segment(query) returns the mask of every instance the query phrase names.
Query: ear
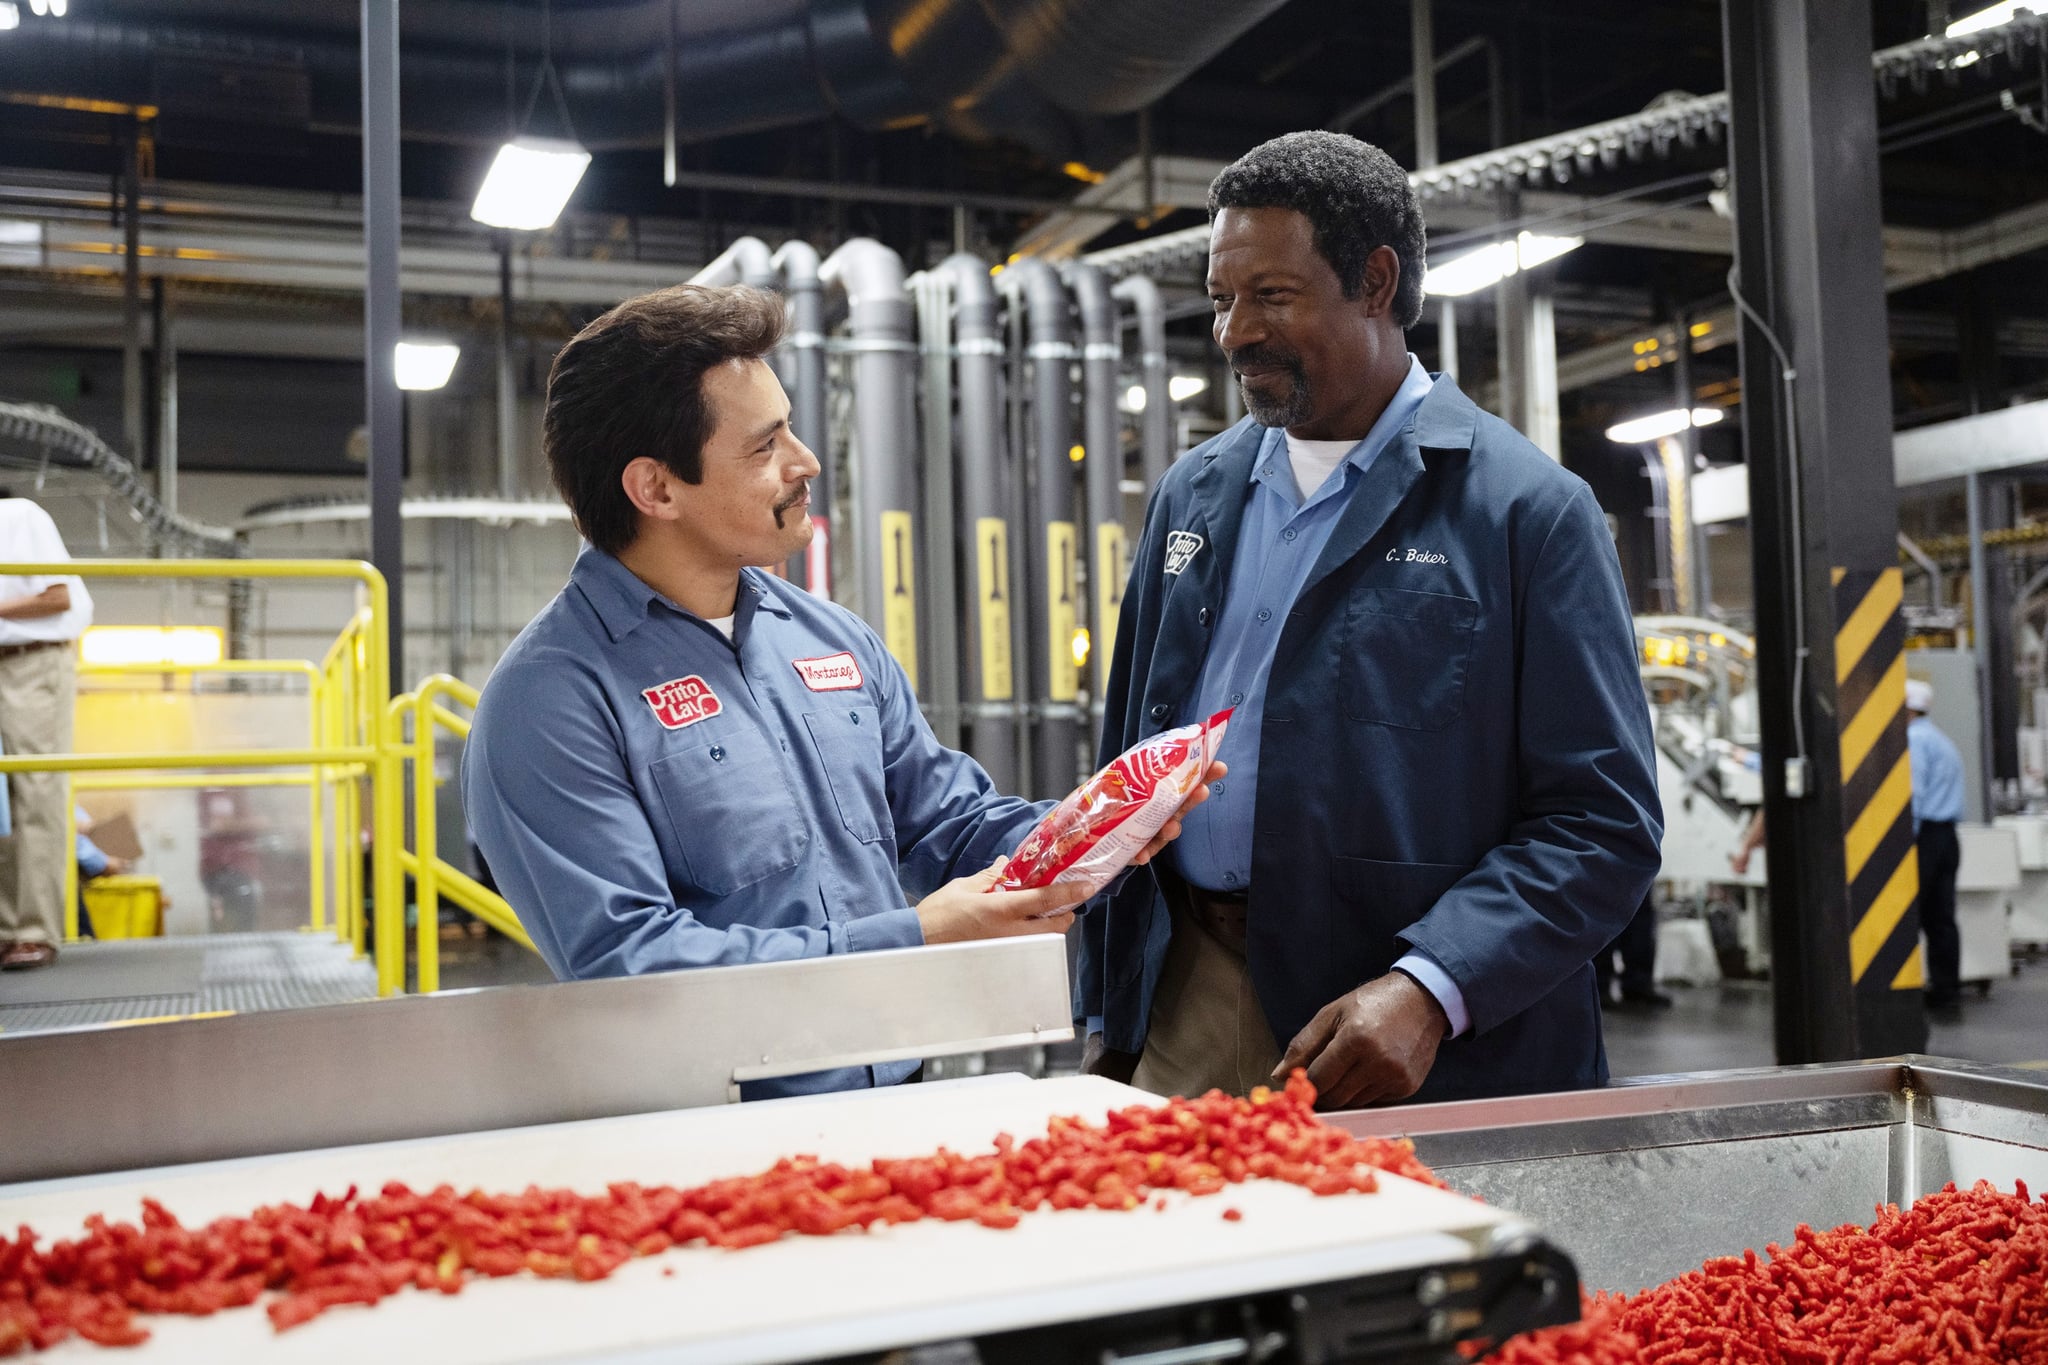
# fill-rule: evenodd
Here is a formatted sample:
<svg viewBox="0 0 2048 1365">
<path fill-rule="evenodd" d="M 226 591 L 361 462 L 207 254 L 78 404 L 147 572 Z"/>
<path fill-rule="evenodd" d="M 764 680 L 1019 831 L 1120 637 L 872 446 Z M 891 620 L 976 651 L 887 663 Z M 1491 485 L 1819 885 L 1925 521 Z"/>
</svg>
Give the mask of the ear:
<svg viewBox="0 0 2048 1365">
<path fill-rule="evenodd" d="M 1391 316 L 1401 276 L 1400 258 L 1389 245 L 1381 245 L 1371 252 L 1366 261 L 1363 282 L 1357 302 L 1369 317 Z"/>
<path fill-rule="evenodd" d="M 630 461 L 621 474 L 622 490 L 641 516 L 655 520 L 674 521 L 682 514 L 675 495 L 680 480 L 660 462 L 652 457 L 642 456 Z"/>
</svg>

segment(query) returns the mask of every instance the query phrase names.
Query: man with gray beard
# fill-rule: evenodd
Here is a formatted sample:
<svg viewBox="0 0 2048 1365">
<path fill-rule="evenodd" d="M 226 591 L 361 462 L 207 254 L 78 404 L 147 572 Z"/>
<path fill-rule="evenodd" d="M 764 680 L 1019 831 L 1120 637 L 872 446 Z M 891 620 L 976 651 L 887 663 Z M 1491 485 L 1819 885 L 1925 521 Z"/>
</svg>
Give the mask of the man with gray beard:
<svg viewBox="0 0 2048 1365">
<path fill-rule="evenodd" d="M 1209 282 L 1216 340 L 1236 374 L 1250 417 L 1176 462 L 1153 500 L 1128 582 L 1106 697 L 1103 755 L 1226 707 L 1236 707 L 1220 756 L 1230 768 L 1167 854 L 1125 880 L 1085 913 L 1076 1013 L 1091 1035 L 1087 1066 L 1165 1094 L 1248 1089 L 1304 1065 L 1328 1108 L 1597 1086 L 1607 1077 L 1592 959 L 1627 923 L 1659 867 L 1660 808 L 1630 612 L 1605 518 L 1587 486 L 1407 353 L 1404 332 L 1420 318 L 1425 232 L 1405 174 L 1384 152 L 1342 134 L 1294 133 L 1253 149 L 1212 183 Z"/>
</svg>

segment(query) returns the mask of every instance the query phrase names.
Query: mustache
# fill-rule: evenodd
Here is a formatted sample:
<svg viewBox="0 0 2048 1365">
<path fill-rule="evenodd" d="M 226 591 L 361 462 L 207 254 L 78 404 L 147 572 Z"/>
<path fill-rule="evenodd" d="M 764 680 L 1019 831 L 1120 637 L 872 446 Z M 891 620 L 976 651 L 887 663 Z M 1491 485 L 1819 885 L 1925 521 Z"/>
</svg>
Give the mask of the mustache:
<svg viewBox="0 0 2048 1365">
<path fill-rule="evenodd" d="M 809 480 L 805 480 L 794 493 L 774 506 L 772 513 L 777 530 L 785 527 L 785 513 L 803 502 L 809 497 L 810 489 Z"/>
<path fill-rule="evenodd" d="M 1246 367 L 1277 368 L 1298 371 L 1301 364 L 1300 355 L 1284 348 L 1268 343 L 1260 345 L 1245 347 L 1228 355 L 1228 363 L 1234 371 L 1241 371 Z"/>
</svg>

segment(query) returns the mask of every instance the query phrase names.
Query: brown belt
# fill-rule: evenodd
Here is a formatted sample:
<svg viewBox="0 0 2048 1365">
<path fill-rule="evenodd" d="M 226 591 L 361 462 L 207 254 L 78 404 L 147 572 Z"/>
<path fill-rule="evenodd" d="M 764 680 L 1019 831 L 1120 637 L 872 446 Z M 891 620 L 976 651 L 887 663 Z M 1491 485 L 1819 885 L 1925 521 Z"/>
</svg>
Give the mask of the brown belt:
<svg viewBox="0 0 2048 1365">
<path fill-rule="evenodd" d="M 1240 956 L 1246 953 L 1248 892 L 1218 892 L 1186 883 L 1176 876 L 1161 877 L 1170 900 L 1214 938 Z"/>
<path fill-rule="evenodd" d="M 36 651 L 53 648 L 66 648 L 72 645 L 73 641 L 35 641 L 23 643 L 0 645 L 0 660 Z"/>
</svg>

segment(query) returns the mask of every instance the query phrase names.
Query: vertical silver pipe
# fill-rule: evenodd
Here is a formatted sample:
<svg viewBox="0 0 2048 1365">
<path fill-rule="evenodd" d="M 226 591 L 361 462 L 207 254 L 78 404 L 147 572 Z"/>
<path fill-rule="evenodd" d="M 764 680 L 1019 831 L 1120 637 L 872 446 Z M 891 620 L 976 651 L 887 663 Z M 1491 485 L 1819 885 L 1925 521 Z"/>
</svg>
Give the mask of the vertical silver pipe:
<svg viewBox="0 0 2048 1365">
<path fill-rule="evenodd" d="M 919 474 L 921 530 L 919 550 L 924 597 L 920 617 L 920 655 L 925 676 L 926 715 L 941 743 L 958 750 L 962 743 L 962 685 L 958 627 L 960 610 L 954 456 L 955 439 L 951 288 L 947 276 L 937 272 L 921 272 L 909 281 L 915 301 L 919 354 L 918 378 L 921 443 Z"/>
<path fill-rule="evenodd" d="M 499 498 L 510 500 L 518 496 L 521 484 L 518 439 L 516 371 L 514 349 L 514 295 L 510 237 L 508 233 L 501 239 L 499 253 L 500 314 L 497 341 L 497 489 Z"/>
<path fill-rule="evenodd" d="M 1456 304 L 1454 299 L 1446 297 L 1440 301 L 1438 311 L 1439 349 L 1439 366 L 1442 373 L 1456 382 L 1459 373 L 1458 350 L 1459 343 Z"/>
<path fill-rule="evenodd" d="M 1688 416 L 1688 424 L 1677 434 L 1683 470 L 1682 500 L 1684 512 L 1684 525 L 1672 527 L 1672 534 L 1684 536 L 1688 565 L 1686 592 L 1693 614 L 1705 616 L 1708 612 L 1707 572 L 1704 563 L 1705 538 L 1697 524 L 1693 506 L 1692 487 L 1699 447 L 1699 438 L 1689 419 L 1696 400 L 1692 366 L 1692 340 L 1689 329 L 1691 319 L 1681 311 L 1676 320 L 1676 352 L 1673 365 L 1673 381 L 1678 405 Z"/>
<path fill-rule="evenodd" d="M 1077 669 L 1071 655 L 1071 635 L 1079 613 L 1076 567 L 1078 534 L 1074 521 L 1072 380 L 1073 346 L 1067 294 L 1052 266 L 1029 256 L 1008 266 L 1000 279 L 1004 292 L 1027 311 L 1031 384 L 1031 441 L 1025 456 L 1029 485 L 1026 545 L 1030 699 L 1037 718 L 1032 740 L 1031 774 L 1036 796 L 1058 798 L 1071 789 L 1079 777 Z"/>
<path fill-rule="evenodd" d="M 127 130 L 122 175 L 122 224 L 124 248 L 122 282 L 123 318 L 123 434 L 129 457 L 140 465 L 145 451 L 144 387 L 142 352 L 143 323 L 140 292 L 140 126 L 133 125 Z"/>
<path fill-rule="evenodd" d="M 1975 687 L 1978 712 L 1977 724 L 1979 744 L 1977 790 L 1968 794 L 1974 809 L 1965 810 L 1968 819 L 1988 822 L 1996 814 L 1991 795 L 1994 771 L 1993 762 L 1991 670 L 1993 666 L 1988 559 L 1985 543 L 1984 487 L 1981 476 L 1974 470 L 1967 473 L 1965 486 L 1971 603 L 1971 647 L 1975 662 Z"/>
<path fill-rule="evenodd" d="M 175 514 L 179 511 L 178 458 L 179 393 L 176 284 L 173 278 L 160 277 L 153 282 L 155 359 L 157 383 L 156 441 L 158 498 L 168 512 Z"/>
<path fill-rule="evenodd" d="M 821 283 L 844 292 L 849 305 L 854 375 L 855 524 L 848 542 L 855 560 L 855 610 L 871 623 L 917 687 L 918 683 L 917 637 L 916 486 L 911 453 L 916 447 L 915 411 L 911 398 L 915 346 L 901 260 L 895 252 L 870 238 L 848 240 L 820 265 Z"/>
<path fill-rule="evenodd" d="M 407 676 L 404 652 L 404 568 L 401 511 L 403 460 L 402 397 L 395 380 L 395 350 L 401 327 L 399 276 L 400 218 L 399 171 L 398 0 L 361 0 L 364 215 L 366 247 L 365 365 L 372 562 L 387 582 L 390 668 L 394 692 Z"/>
<path fill-rule="evenodd" d="M 1087 531 L 1083 554 L 1088 567 L 1091 714 L 1099 721 L 1112 658 L 1117 622 L 1126 579 L 1127 560 L 1121 484 L 1124 465 L 1117 401 L 1121 362 L 1116 303 L 1108 281 L 1099 268 L 1082 262 L 1069 265 L 1067 278 L 1078 305 L 1083 333 L 1083 466 Z M 1092 727 L 1088 738 L 1092 748 L 1095 732 Z"/>
<path fill-rule="evenodd" d="M 1132 302 L 1137 324 L 1140 369 L 1146 401 L 1140 425 L 1143 480 L 1148 497 L 1174 460 L 1175 417 L 1165 343 L 1164 306 L 1156 283 L 1146 276 L 1131 276 L 1117 282 L 1112 291 L 1116 297 Z"/>
<path fill-rule="evenodd" d="M 972 548 L 973 563 L 962 605 L 963 710 L 969 750 L 982 764 L 999 790 L 1014 793 L 1020 784 L 1016 750 L 1017 681 L 1013 644 L 1014 583 L 1010 561 L 1014 532 L 1012 506 L 1004 480 L 1000 370 L 1004 353 L 999 331 L 996 296 L 987 265 L 972 254 L 957 253 L 939 267 L 952 283 L 956 312 L 959 461 L 956 488 L 962 541 Z"/>
<path fill-rule="evenodd" d="M 669 0 L 666 9 L 663 85 L 664 108 L 663 129 L 663 182 L 665 187 L 674 188 L 678 167 L 678 74 L 677 65 L 679 8 L 682 0 Z"/>
<path fill-rule="evenodd" d="M 791 306 L 791 327 L 784 343 L 790 354 L 792 422 L 796 435 L 813 450 L 822 466 L 812 485 L 811 515 L 814 528 L 813 544 L 807 554 L 793 557 L 788 568 L 790 577 L 816 595 L 830 597 L 830 513 L 834 488 L 827 431 L 823 304 L 818 252 L 807 242 L 797 239 L 786 242 L 771 257 L 771 265 Z"/>
<path fill-rule="evenodd" d="M 769 249 L 757 237 L 743 236 L 733 241 L 722 253 L 693 276 L 689 282 L 698 285 L 721 286 L 738 283 L 764 289 L 772 289 L 776 286 L 777 274 Z"/>
<path fill-rule="evenodd" d="M 1432 0 L 1410 0 L 1411 22 L 1411 61 L 1417 148 L 1415 169 L 1423 171 L 1437 165 L 1437 108 L 1435 84 L 1436 63 L 1434 50 Z"/>
<path fill-rule="evenodd" d="M 1561 424 L 1557 366 L 1554 299 L 1555 273 L 1546 270 L 1535 273 L 1524 272 L 1518 277 L 1526 280 L 1524 317 L 1527 339 L 1523 348 L 1527 423 L 1524 434 L 1555 461 L 1561 461 Z"/>
</svg>

